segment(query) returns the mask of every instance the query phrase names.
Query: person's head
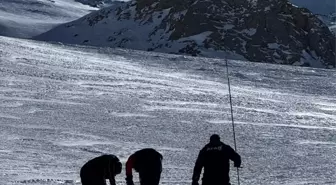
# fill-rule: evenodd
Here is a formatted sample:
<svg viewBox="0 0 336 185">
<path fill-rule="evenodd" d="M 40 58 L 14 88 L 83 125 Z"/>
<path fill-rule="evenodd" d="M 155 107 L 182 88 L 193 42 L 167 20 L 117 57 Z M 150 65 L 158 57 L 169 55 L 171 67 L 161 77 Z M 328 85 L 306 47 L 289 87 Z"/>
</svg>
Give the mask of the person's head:
<svg viewBox="0 0 336 185">
<path fill-rule="evenodd" d="M 216 134 L 214 134 L 210 136 L 210 143 L 216 143 L 220 142 L 220 136 Z"/>
</svg>

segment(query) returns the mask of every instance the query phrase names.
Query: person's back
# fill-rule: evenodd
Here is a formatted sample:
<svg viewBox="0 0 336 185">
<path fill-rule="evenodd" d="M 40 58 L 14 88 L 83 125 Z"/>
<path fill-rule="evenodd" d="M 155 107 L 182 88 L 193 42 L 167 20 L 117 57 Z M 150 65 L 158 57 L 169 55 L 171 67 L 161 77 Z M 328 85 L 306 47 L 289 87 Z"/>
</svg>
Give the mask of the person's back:
<svg viewBox="0 0 336 185">
<path fill-rule="evenodd" d="M 162 158 L 163 158 L 161 154 L 155 150 L 151 148 L 145 148 L 147 149 L 143 149 L 136 152 L 130 156 L 126 163 L 126 181 L 128 185 L 133 185 L 134 183 L 133 182 L 132 169 L 136 169 L 134 170 L 139 173 L 140 183 L 142 185 L 158 185 L 159 183 L 162 170 Z"/>
<path fill-rule="evenodd" d="M 109 179 L 110 183 L 111 184 L 115 184 L 115 175 L 120 174 L 122 169 L 122 165 L 119 160 L 115 155 L 104 155 L 97 157 L 90 160 L 86 163 L 83 166 L 80 171 L 81 180 L 83 185 L 105 185 L 105 179 Z"/>
<path fill-rule="evenodd" d="M 133 154 L 133 158 L 134 156 L 136 160 L 135 159 L 134 169 L 138 172 L 153 171 L 157 171 L 161 170 L 162 166 L 161 164 L 162 156 L 162 155 L 155 150 L 150 148 L 146 148 L 138 151 Z"/>
<path fill-rule="evenodd" d="M 241 161 L 240 156 L 229 146 L 221 142 L 218 135 L 213 135 L 210 139 L 210 143 L 205 146 L 200 152 L 198 157 L 194 168 L 193 181 L 194 185 L 198 184 L 198 182 L 202 168 L 204 168 L 204 172 L 202 180 L 202 185 L 228 185 L 230 180 L 229 176 L 230 164 L 230 160 L 234 161 L 236 167 L 240 167 Z"/>
</svg>

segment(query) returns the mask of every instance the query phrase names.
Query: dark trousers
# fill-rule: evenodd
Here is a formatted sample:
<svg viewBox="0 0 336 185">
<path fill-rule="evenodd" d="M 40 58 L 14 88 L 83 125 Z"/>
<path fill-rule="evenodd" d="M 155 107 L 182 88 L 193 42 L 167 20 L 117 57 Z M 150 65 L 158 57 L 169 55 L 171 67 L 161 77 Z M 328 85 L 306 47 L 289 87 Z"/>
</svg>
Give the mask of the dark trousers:
<svg viewBox="0 0 336 185">
<path fill-rule="evenodd" d="M 82 185 L 106 185 L 106 183 L 105 179 L 95 179 L 81 178 Z"/>
</svg>

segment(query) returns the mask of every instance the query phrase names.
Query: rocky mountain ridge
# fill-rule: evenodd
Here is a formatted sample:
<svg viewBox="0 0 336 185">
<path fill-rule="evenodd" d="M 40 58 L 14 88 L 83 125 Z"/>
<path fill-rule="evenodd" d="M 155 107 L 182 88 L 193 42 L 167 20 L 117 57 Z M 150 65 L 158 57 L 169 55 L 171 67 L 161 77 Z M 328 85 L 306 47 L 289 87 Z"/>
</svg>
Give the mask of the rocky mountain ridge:
<svg viewBox="0 0 336 185">
<path fill-rule="evenodd" d="M 329 68 L 335 67 L 335 37 L 324 23 L 307 9 L 294 6 L 286 0 L 271 0 L 267 1 L 249 0 L 222 0 L 218 1 L 208 0 L 189 0 L 185 1 L 173 0 L 137 0 L 128 2 L 114 2 L 112 6 L 100 10 L 73 22 L 65 24 L 37 37 L 40 40 L 55 41 L 74 44 L 82 44 L 100 46 L 118 47 L 161 52 L 186 54 L 196 56 L 242 59 L 257 62 L 298 65 Z"/>
</svg>

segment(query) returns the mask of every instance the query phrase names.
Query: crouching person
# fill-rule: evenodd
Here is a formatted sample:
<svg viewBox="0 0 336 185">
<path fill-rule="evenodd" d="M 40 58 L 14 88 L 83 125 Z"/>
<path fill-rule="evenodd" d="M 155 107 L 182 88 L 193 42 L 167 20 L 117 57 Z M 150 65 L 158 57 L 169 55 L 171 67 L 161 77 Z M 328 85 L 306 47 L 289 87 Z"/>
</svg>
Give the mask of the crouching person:
<svg viewBox="0 0 336 185">
<path fill-rule="evenodd" d="M 127 185 L 134 185 L 133 181 L 132 170 L 133 169 L 137 172 L 139 173 L 140 183 L 140 185 L 158 185 L 160 180 L 162 169 L 162 160 L 163 158 L 161 154 L 155 150 L 151 148 L 147 148 L 138 151 L 131 155 L 128 159 L 126 163 L 126 179 Z"/>
<path fill-rule="evenodd" d="M 110 183 L 110 185 L 115 185 L 115 177 L 116 175 L 121 173 L 122 169 L 122 165 L 118 158 L 114 155 L 104 155 L 97 157 L 89 161 L 81 168 L 80 173 L 80 174 L 82 185 L 106 185 L 106 179 L 108 179 Z"/>
</svg>

